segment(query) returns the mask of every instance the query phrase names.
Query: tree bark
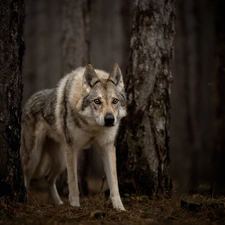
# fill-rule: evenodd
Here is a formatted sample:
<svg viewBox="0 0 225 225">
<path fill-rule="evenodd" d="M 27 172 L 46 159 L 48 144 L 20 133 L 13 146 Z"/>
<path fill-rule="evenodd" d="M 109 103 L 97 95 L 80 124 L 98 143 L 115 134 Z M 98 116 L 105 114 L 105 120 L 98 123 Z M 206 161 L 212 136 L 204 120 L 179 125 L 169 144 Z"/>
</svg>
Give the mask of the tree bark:
<svg viewBox="0 0 225 225">
<path fill-rule="evenodd" d="M 25 201 L 25 189 L 23 183 L 19 152 L 20 144 L 20 119 L 21 115 L 22 85 L 22 62 L 25 48 L 23 38 L 23 27 L 25 15 L 24 5 L 24 1 L 20 0 L 13 0 L 3 1 L 0 1 L 0 25 L 1 29 L 0 36 L 0 65 L 1 63 L 0 72 L 0 100 L 1 104 L 0 115 L 0 163 L 1 167 L 0 172 L 0 197 L 4 197 L 14 201 Z"/>
<path fill-rule="evenodd" d="M 216 49 L 217 63 L 216 84 L 217 88 L 216 99 L 216 129 L 217 129 L 215 141 L 214 164 L 214 184 L 215 192 L 225 193 L 225 175 L 224 177 L 225 165 L 224 163 L 225 159 L 225 103 L 225 90 L 224 88 L 225 80 L 225 29 L 224 25 L 225 17 L 224 12 L 225 2 L 221 0 L 218 0 L 214 2 L 216 3 L 215 12 L 216 38 Z"/>
<path fill-rule="evenodd" d="M 127 85 L 128 107 L 128 114 L 124 121 L 119 137 L 117 145 L 118 153 L 118 171 L 120 179 L 119 182 L 122 189 L 128 187 L 128 191 L 132 189 L 139 193 L 144 193 L 148 195 L 169 193 L 171 189 L 171 180 L 169 176 L 169 135 L 168 131 L 169 127 L 169 116 L 170 100 L 169 95 L 170 87 L 170 83 L 172 79 L 171 70 L 173 55 L 174 22 L 175 16 L 175 4 L 173 0 L 168 1 L 148 0 L 143 1 L 135 1 L 135 8 L 130 50 L 130 61 L 127 72 L 128 81 Z"/>
</svg>

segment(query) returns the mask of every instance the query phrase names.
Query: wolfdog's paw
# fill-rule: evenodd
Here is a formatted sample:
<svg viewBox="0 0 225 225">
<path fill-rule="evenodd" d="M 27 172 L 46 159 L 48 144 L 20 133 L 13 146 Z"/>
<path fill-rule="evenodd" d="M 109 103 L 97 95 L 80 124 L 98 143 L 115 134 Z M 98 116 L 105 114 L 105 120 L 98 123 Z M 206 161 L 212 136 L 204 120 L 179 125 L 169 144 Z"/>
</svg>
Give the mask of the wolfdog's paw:
<svg viewBox="0 0 225 225">
<path fill-rule="evenodd" d="M 121 198 L 117 196 L 118 197 L 111 197 L 112 202 L 113 206 L 113 208 L 115 208 L 117 210 L 126 211 L 122 203 Z"/>
<path fill-rule="evenodd" d="M 126 210 L 123 205 L 119 205 L 121 206 L 115 206 L 113 207 L 117 210 L 126 211 Z"/>
<path fill-rule="evenodd" d="M 75 196 L 69 198 L 70 202 L 70 205 L 73 206 L 80 207 L 79 197 L 73 197 Z"/>
<path fill-rule="evenodd" d="M 63 205 L 65 203 L 60 199 L 55 199 L 54 202 L 56 205 Z"/>
<path fill-rule="evenodd" d="M 76 207 L 80 207 L 80 203 L 78 202 L 79 203 L 75 202 L 70 202 L 70 205 Z"/>
<path fill-rule="evenodd" d="M 57 204 L 59 205 L 63 205 L 64 203 L 65 202 L 61 201 Z"/>
</svg>

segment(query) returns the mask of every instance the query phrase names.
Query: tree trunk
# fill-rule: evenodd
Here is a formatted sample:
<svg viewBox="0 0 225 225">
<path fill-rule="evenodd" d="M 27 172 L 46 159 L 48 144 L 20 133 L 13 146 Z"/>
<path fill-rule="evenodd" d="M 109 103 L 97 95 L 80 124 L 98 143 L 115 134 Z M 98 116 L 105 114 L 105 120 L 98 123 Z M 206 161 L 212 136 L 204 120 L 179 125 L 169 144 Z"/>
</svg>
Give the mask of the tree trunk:
<svg viewBox="0 0 225 225">
<path fill-rule="evenodd" d="M 91 31 L 91 43 L 90 47 L 91 57 L 91 61 L 94 67 L 108 71 L 112 70 L 114 63 L 118 63 L 125 76 L 125 71 L 128 62 L 129 46 L 131 27 L 131 14 L 133 6 L 133 0 L 106 0 L 91 0 L 91 21 L 90 25 Z"/>
<path fill-rule="evenodd" d="M 77 1 L 69 0 L 64 0 L 63 9 L 63 22 L 62 45 L 63 43 L 62 52 L 62 71 L 64 75 L 70 72 L 76 68 L 80 66 L 85 66 L 90 62 L 89 49 L 89 20 L 89 0 L 75 0 Z"/>
<path fill-rule="evenodd" d="M 181 192 L 198 191 L 206 191 L 210 189 L 210 180 L 212 168 L 212 151 L 214 131 L 213 126 L 214 113 L 213 100 L 213 88 L 214 79 L 213 74 L 215 70 L 214 41 L 213 11 L 211 6 L 213 2 L 206 0 L 190 0 L 188 1 L 179 1 L 177 12 L 175 46 L 175 55 L 173 69 L 174 82 L 172 86 L 171 103 L 171 124 L 170 135 L 171 139 L 170 144 L 171 169 L 175 188 Z"/>
<path fill-rule="evenodd" d="M 144 193 L 148 195 L 157 194 L 168 194 L 171 188 L 171 180 L 168 173 L 169 167 L 169 136 L 168 132 L 169 126 L 169 116 L 170 100 L 169 98 L 170 84 L 172 78 L 171 73 L 171 69 L 173 54 L 174 22 L 175 14 L 175 4 L 173 0 L 168 1 L 148 0 L 143 1 L 135 1 L 135 11 L 134 16 L 130 50 L 130 61 L 127 72 L 128 81 L 127 85 L 128 107 L 128 114 L 124 121 L 120 134 L 117 146 L 118 154 L 118 171 L 120 179 L 120 184 L 123 190 L 128 184 L 128 191 L 132 191 L 131 186 L 137 193 Z"/>
<path fill-rule="evenodd" d="M 215 143 L 214 162 L 215 167 L 214 170 L 214 181 L 215 187 L 214 185 L 215 190 L 214 191 L 225 194 L 225 177 L 224 173 L 225 169 L 225 124 L 225 87 L 224 89 L 225 80 L 225 28 L 224 24 L 225 18 L 224 10 L 225 6 L 225 2 L 222 0 L 218 0 L 214 3 L 216 3 L 215 19 L 216 31 L 216 46 L 217 66 L 216 81 L 217 89 L 216 98 L 217 96 L 216 109 L 216 126 L 217 130 Z"/>
<path fill-rule="evenodd" d="M 23 0 L 10 0 L 6 1 L 0 0 L 0 25 L 1 29 L 0 36 L 0 50 L 1 54 L 0 59 L 0 100 L 1 104 L 0 115 L 0 163 L 1 167 L 0 172 L 0 197 L 9 198 L 14 201 L 25 201 L 25 189 L 23 183 L 19 152 L 20 142 L 20 120 L 21 116 L 22 84 L 22 62 L 24 53 L 23 28 L 24 19 L 25 15 L 24 4 Z"/>
<path fill-rule="evenodd" d="M 26 14 L 26 20 L 24 28 L 24 34 L 26 46 L 26 53 L 24 58 L 24 62 L 23 77 L 24 85 L 23 102 L 25 103 L 30 96 L 35 92 L 43 89 L 55 87 L 57 83 L 62 76 L 61 63 L 61 53 L 62 17 L 62 1 L 48 0 L 41 0 L 35 1 L 29 0 L 25 0 Z"/>
</svg>

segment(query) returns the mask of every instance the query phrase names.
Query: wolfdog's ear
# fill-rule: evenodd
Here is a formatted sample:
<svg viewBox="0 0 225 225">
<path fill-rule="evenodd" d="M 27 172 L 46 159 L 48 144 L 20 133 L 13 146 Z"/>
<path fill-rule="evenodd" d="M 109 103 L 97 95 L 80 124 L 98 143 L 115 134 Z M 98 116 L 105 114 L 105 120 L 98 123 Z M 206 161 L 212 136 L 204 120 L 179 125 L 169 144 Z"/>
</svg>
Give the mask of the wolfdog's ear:
<svg viewBox="0 0 225 225">
<path fill-rule="evenodd" d="M 120 89 L 124 88 L 123 77 L 122 78 L 122 73 L 118 64 L 116 63 L 114 66 L 113 70 L 108 79 L 111 81 Z"/>
<path fill-rule="evenodd" d="M 98 80 L 98 78 L 96 74 L 92 65 L 90 64 L 88 64 L 85 70 L 84 75 L 84 82 L 87 83 L 91 88 Z"/>
</svg>

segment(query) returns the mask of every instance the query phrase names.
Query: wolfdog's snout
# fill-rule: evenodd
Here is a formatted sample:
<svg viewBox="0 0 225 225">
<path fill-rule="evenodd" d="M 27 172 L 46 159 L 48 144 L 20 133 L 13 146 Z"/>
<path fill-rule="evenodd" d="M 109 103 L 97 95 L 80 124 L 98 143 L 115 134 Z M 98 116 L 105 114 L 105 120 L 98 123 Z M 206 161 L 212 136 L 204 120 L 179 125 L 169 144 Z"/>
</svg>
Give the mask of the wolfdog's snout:
<svg viewBox="0 0 225 225">
<path fill-rule="evenodd" d="M 104 118 L 105 126 L 113 126 L 114 124 L 115 119 L 113 115 L 111 113 L 107 113 Z"/>
</svg>

